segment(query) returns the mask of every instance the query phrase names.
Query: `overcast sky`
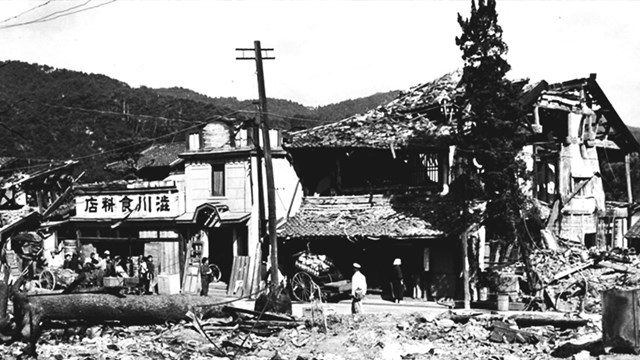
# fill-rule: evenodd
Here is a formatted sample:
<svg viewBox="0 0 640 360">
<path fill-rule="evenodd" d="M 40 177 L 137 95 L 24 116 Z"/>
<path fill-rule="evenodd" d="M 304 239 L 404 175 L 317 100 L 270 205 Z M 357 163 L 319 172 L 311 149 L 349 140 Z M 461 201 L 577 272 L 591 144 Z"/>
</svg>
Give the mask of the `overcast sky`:
<svg viewBox="0 0 640 360">
<path fill-rule="evenodd" d="M 237 47 L 253 47 L 254 40 L 260 40 L 264 48 L 274 48 L 275 60 L 265 61 L 266 92 L 269 97 L 288 99 L 309 106 L 323 105 L 391 90 L 402 90 L 433 79 L 462 66 L 461 53 L 454 42 L 461 31 L 456 21 L 458 12 L 468 18 L 471 1 L 232 1 L 92 0 L 6 1 L 0 1 L 0 60 L 17 60 L 90 73 L 103 74 L 136 87 L 183 87 L 214 97 L 258 98 L 254 62 L 235 60 Z M 640 20 L 640 1 L 498 1 L 499 21 L 510 49 L 507 58 L 513 69 L 509 76 L 554 82 L 586 77 L 593 73 L 624 121 L 629 125 L 640 126 Z M 38 19 L 43 21 L 14 26 Z"/>
</svg>

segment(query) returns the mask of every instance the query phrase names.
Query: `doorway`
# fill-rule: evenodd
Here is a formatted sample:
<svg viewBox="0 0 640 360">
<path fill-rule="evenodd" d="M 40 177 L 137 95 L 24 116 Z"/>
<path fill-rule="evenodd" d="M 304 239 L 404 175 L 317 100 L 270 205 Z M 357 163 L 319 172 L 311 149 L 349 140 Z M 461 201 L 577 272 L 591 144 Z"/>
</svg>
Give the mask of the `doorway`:
<svg viewBox="0 0 640 360">
<path fill-rule="evenodd" d="M 209 251 L 208 255 L 210 263 L 217 265 L 220 269 L 222 274 L 220 280 L 228 284 L 230 277 L 232 269 L 234 255 L 233 252 L 233 234 L 232 227 L 221 227 L 209 230 Z"/>
</svg>

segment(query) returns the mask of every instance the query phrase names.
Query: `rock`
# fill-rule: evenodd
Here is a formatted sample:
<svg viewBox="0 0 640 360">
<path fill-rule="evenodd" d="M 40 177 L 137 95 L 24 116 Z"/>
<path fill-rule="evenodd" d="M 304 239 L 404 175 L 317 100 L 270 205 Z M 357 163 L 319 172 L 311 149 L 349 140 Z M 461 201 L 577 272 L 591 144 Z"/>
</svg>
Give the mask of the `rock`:
<svg viewBox="0 0 640 360">
<path fill-rule="evenodd" d="M 587 360 L 591 359 L 591 356 L 589 351 L 585 350 L 582 351 L 574 355 L 572 359 L 575 360 Z"/>
<path fill-rule="evenodd" d="M 439 319 L 437 320 L 436 321 L 436 325 L 439 327 L 446 328 L 444 329 L 449 329 L 455 326 L 455 322 L 453 320 L 449 319 Z"/>
</svg>

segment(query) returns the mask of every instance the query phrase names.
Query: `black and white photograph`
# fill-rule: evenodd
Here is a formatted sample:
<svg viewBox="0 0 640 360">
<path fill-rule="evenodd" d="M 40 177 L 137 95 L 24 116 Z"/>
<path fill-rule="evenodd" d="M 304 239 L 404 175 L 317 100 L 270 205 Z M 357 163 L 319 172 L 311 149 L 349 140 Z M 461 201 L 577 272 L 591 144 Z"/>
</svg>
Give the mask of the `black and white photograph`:
<svg viewBox="0 0 640 360">
<path fill-rule="evenodd" d="M 620 360 L 640 357 L 640 8 L 640 0 L 559 0 L 2 0 L 0 8 L 0 359 L 87 360 L 322 360 L 523 359 Z"/>
</svg>

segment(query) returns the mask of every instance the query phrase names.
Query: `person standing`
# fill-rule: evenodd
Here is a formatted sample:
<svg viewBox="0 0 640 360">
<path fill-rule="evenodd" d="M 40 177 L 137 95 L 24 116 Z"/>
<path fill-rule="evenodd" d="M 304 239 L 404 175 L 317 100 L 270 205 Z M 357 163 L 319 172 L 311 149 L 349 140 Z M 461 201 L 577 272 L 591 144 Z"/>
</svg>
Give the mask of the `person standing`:
<svg viewBox="0 0 640 360">
<path fill-rule="evenodd" d="M 201 281 L 201 287 L 200 296 L 208 296 L 209 285 L 212 280 L 212 271 L 209 266 L 208 257 L 203 257 L 201 261 L 200 271 Z"/>
<path fill-rule="evenodd" d="M 150 285 L 150 278 L 148 265 L 146 260 L 144 256 L 141 255 L 139 258 L 139 262 L 138 271 L 139 279 L 143 294 L 148 294 L 148 290 Z"/>
<path fill-rule="evenodd" d="M 393 263 L 392 280 L 391 282 L 392 286 L 392 295 L 395 303 L 399 303 L 403 300 L 404 290 L 405 292 L 405 287 L 401 265 L 401 258 L 396 258 Z"/>
<path fill-rule="evenodd" d="M 360 264 L 356 263 L 353 263 L 353 267 L 354 273 L 352 277 L 351 284 L 352 288 L 351 292 L 352 300 L 352 306 L 351 308 L 352 314 L 357 314 L 362 313 L 362 301 L 366 294 L 367 288 L 366 277 L 360 272 L 361 268 Z"/>
<path fill-rule="evenodd" d="M 65 269 L 72 269 L 72 258 L 71 254 L 65 254 L 64 256 L 64 260 L 62 268 Z"/>
<path fill-rule="evenodd" d="M 152 255 L 150 255 L 146 257 L 146 261 L 148 270 L 148 277 L 147 288 L 146 290 L 147 294 L 152 294 L 156 293 L 156 266 Z"/>
</svg>

